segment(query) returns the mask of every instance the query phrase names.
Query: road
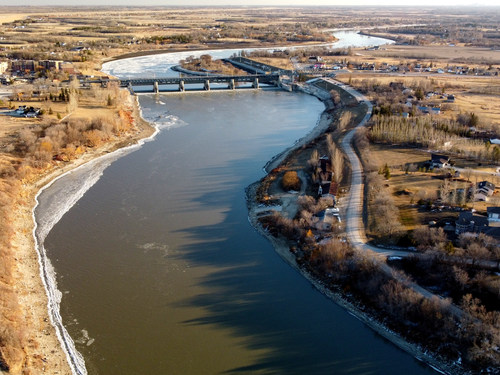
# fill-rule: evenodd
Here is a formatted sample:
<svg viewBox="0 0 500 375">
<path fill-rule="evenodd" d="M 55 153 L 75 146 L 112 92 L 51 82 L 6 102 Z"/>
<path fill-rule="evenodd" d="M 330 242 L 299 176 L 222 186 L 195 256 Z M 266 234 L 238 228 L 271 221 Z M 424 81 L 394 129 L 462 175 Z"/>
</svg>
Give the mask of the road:
<svg viewBox="0 0 500 375">
<path fill-rule="evenodd" d="M 348 132 L 342 141 L 341 146 L 351 165 L 351 184 L 345 218 L 346 224 L 346 234 L 348 239 L 352 246 L 358 250 L 369 253 L 377 258 L 385 260 L 389 256 L 407 257 L 412 252 L 380 248 L 367 244 L 362 217 L 363 213 L 363 170 L 359 159 L 352 146 L 352 140 L 358 128 L 366 125 L 371 116 L 373 107 L 369 100 L 363 95 L 351 87 L 330 78 L 322 78 L 325 80 L 340 87 L 351 94 L 361 103 L 366 104 L 367 108 L 366 114 L 361 121 L 355 128 Z M 393 269 L 384 262 L 381 262 L 381 267 L 384 272 L 391 275 L 404 283 L 418 293 L 427 298 L 440 297 L 416 284 L 403 279 L 400 275 L 396 275 Z M 451 305 L 451 311 L 457 316 L 461 316 L 462 312 L 458 307 Z"/>
<path fill-rule="evenodd" d="M 363 213 L 363 170 L 359 159 L 352 146 L 352 142 L 354 135 L 359 128 L 365 126 L 371 116 L 373 107 L 369 100 L 363 95 L 351 87 L 330 78 L 322 78 L 325 80 L 340 87 L 352 95 L 361 103 L 366 104 L 367 108 L 365 116 L 357 126 L 346 134 L 341 144 L 343 150 L 351 165 L 351 183 L 350 192 L 346 209 L 346 235 L 352 245 L 358 249 L 374 253 L 385 258 L 389 256 L 407 256 L 409 252 L 396 250 L 380 248 L 367 244 L 362 217 Z"/>
</svg>

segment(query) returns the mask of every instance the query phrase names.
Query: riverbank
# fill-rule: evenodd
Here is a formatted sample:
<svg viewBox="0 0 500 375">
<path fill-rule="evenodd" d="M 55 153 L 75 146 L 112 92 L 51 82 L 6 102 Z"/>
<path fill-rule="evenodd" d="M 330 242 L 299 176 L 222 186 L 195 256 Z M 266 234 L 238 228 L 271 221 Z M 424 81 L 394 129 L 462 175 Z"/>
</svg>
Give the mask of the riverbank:
<svg viewBox="0 0 500 375">
<path fill-rule="evenodd" d="M 323 45 L 328 45 L 336 42 L 340 40 L 332 36 L 333 40 L 325 44 L 324 42 L 314 41 L 297 44 L 296 42 L 287 42 L 289 43 L 281 42 L 278 47 L 276 44 L 250 43 L 244 42 L 224 43 L 209 45 L 195 45 L 188 48 L 163 48 L 159 49 L 138 51 L 127 53 L 117 55 L 102 61 L 102 63 L 125 59 L 137 57 L 170 53 L 189 52 L 194 52 L 220 50 L 237 49 L 242 51 L 252 49 L 294 48 L 302 47 L 302 48 L 322 46 Z"/>
<path fill-rule="evenodd" d="M 154 134 L 155 129 L 140 116 L 140 109 L 136 100 L 131 100 L 133 129 L 120 137 L 104 144 L 100 147 L 89 150 L 80 157 L 69 162 L 58 162 L 42 172 L 34 175 L 29 179 L 23 180 L 19 195 L 14 205 L 17 215 L 13 218 L 12 227 L 14 233 L 11 242 L 16 255 L 13 276 L 15 291 L 18 297 L 24 330 L 24 335 L 28 344 L 24 346 L 23 360 L 10 367 L 10 374 L 28 373 L 35 374 L 41 373 L 48 374 L 71 374 L 66 353 L 63 349 L 54 326 L 49 317 L 48 309 L 49 303 L 46 287 L 42 281 L 43 270 L 40 269 L 39 256 L 35 248 L 35 240 L 32 234 L 35 227 L 33 212 L 36 205 L 36 197 L 40 190 L 59 177 L 91 161 L 137 142 Z"/>
<path fill-rule="evenodd" d="M 296 257 L 290 249 L 296 244 L 283 237 L 275 237 L 259 223 L 259 213 L 263 211 L 261 205 L 257 201 L 257 193 L 261 180 L 247 187 L 247 203 L 249 211 L 249 220 L 259 233 L 269 240 L 281 258 L 300 273 L 317 289 L 337 304 L 348 311 L 380 335 L 390 341 L 398 347 L 439 372 L 449 374 L 459 374 L 462 370 L 455 365 L 447 363 L 418 345 L 407 341 L 401 336 L 387 327 L 373 314 L 368 311 L 354 299 L 340 290 L 328 287 L 305 267 L 297 263 Z M 268 173 L 275 168 L 281 167 L 286 159 L 293 156 L 294 152 L 300 148 L 305 146 L 327 130 L 330 125 L 331 119 L 327 111 L 331 109 L 331 103 L 324 99 L 329 97 L 329 93 L 316 87 L 306 86 L 305 91 L 325 101 L 326 110 L 322 113 L 316 128 L 308 135 L 300 140 L 293 146 L 275 157 L 266 165 L 265 169 Z"/>
</svg>

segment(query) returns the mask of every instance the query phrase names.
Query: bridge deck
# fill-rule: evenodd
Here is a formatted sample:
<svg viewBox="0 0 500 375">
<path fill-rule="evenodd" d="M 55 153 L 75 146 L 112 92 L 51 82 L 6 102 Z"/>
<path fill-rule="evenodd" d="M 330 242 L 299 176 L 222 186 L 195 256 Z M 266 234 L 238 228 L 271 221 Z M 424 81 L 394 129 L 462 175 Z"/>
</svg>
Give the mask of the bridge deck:
<svg viewBox="0 0 500 375">
<path fill-rule="evenodd" d="M 108 82 L 118 82 L 121 87 L 128 87 L 129 85 L 136 86 L 168 85 L 178 85 L 182 82 L 185 84 L 203 84 L 208 81 L 211 83 L 228 83 L 232 81 L 236 83 L 243 82 L 253 83 L 257 79 L 259 83 L 270 84 L 275 84 L 280 78 L 280 74 L 256 74 L 252 75 L 248 75 L 230 76 L 226 75 L 214 76 L 201 76 L 179 77 L 149 78 L 143 78 L 125 79 L 115 80 L 117 79 L 88 81 L 88 83 L 97 83 L 104 84 Z"/>
</svg>

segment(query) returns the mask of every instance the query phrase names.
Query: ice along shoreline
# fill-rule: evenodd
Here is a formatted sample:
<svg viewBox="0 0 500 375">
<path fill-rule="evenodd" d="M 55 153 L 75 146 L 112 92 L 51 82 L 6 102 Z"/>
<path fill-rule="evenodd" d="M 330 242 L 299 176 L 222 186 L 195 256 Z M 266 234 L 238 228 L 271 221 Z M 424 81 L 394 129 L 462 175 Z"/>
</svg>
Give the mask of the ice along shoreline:
<svg viewBox="0 0 500 375">
<path fill-rule="evenodd" d="M 31 212 L 33 223 L 32 237 L 34 242 L 38 260 L 39 273 L 43 283 L 47 300 L 47 306 L 51 323 L 55 331 L 73 373 L 78 375 L 87 373 L 84 359 L 76 349 L 72 339 L 66 330 L 61 318 L 59 305 L 61 298 L 61 293 L 58 289 L 53 268 L 43 245 L 43 241 L 50 230 L 57 222 L 99 178 L 106 167 L 122 156 L 139 148 L 146 142 L 154 139 L 160 130 L 157 125 L 153 132 L 144 131 L 139 135 L 123 140 L 119 140 L 103 147 L 103 148 L 81 158 L 62 169 L 59 168 L 35 182 L 36 186 L 34 198 L 35 204 Z M 39 223 L 40 215 L 37 211 L 41 194 L 63 177 L 85 167 L 89 168 L 101 162 L 104 166 L 100 171 L 94 170 L 93 182 L 89 181 L 78 190 L 74 192 L 72 198 L 56 210 L 58 214 L 52 216 L 49 224 L 42 227 Z M 141 109 L 136 96 L 136 107 L 138 111 L 139 120 L 146 123 L 142 116 Z M 287 153 L 283 153 L 274 158 L 269 164 L 277 163 Z M 172 53 L 167 52 L 156 56 L 173 55 L 182 55 L 184 52 Z M 204 50 L 197 53 L 210 53 L 214 50 Z M 215 52 L 227 53 L 232 50 L 218 50 Z M 319 124 L 312 132 L 320 131 Z M 139 57 L 152 58 L 153 54 Z M 334 49 L 336 45 L 328 44 Z M 197 51 L 186 51 L 191 54 Z M 308 48 L 312 46 L 300 46 Z M 385 41 L 391 43 L 390 39 Z M 119 75 L 124 72 L 117 72 Z M 108 63 L 117 62 L 115 60 Z"/>
<path fill-rule="evenodd" d="M 160 128 L 149 123 L 143 119 L 141 110 L 137 98 L 135 98 L 134 120 L 139 128 L 138 133 L 129 135 L 124 139 L 119 139 L 85 155 L 62 168 L 57 168 L 48 175 L 35 182 L 33 188 L 38 190 L 34 197 L 35 203 L 31 211 L 33 226 L 32 234 L 39 267 L 39 274 L 42 281 L 47 299 L 47 311 L 52 325 L 55 331 L 72 373 L 76 375 L 86 375 L 87 373 L 83 356 L 77 350 L 73 340 L 64 326 L 60 312 L 60 304 L 62 293 L 58 290 L 55 272 L 44 246 L 44 241 L 47 235 L 53 227 L 72 206 L 97 182 L 104 171 L 112 162 L 127 154 L 140 148 L 145 143 L 154 139 Z M 40 210 L 40 196 L 61 179 L 86 167 L 89 171 L 88 177 L 83 185 L 73 186 L 68 195 L 66 188 L 63 196 L 54 197 L 51 208 L 45 207 L 45 212 Z"/>
</svg>

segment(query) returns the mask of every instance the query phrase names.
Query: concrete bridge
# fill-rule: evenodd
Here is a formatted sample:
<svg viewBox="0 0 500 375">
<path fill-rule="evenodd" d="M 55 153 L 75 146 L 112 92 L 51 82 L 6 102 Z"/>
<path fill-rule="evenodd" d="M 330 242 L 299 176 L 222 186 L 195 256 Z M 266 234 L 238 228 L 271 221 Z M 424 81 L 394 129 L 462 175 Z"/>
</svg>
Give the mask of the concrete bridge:
<svg viewBox="0 0 500 375">
<path fill-rule="evenodd" d="M 151 87 L 151 91 L 155 93 L 162 92 L 206 91 L 213 89 L 228 89 L 232 90 L 237 89 L 239 83 L 250 83 L 252 88 L 259 89 L 261 84 L 280 86 L 281 82 L 281 75 L 278 73 L 273 73 L 269 74 L 258 74 L 234 76 L 224 75 L 201 76 L 179 77 L 151 78 L 121 79 L 122 80 L 110 79 L 104 79 L 92 81 L 87 81 L 87 83 L 98 83 L 105 87 L 110 82 L 116 82 L 122 87 L 128 88 L 132 91 L 138 87 Z M 188 88 L 189 85 L 196 85 L 196 87 Z M 162 86 L 170 86 L 169 88 L 161 87 Z M 218 84 L 214 88 L 212 84 Z"/>
<path fill-rule="evenodd" d="M 227 59 L 222 59 L 227 62 L 228 62 L 237 67 L 250 73 L 255 74 L 279 74 L 283 76 L 292 76 L 292 71 L 283 69 L 267 64 L 243 57 L 234 57 Z"/>
</svg>

